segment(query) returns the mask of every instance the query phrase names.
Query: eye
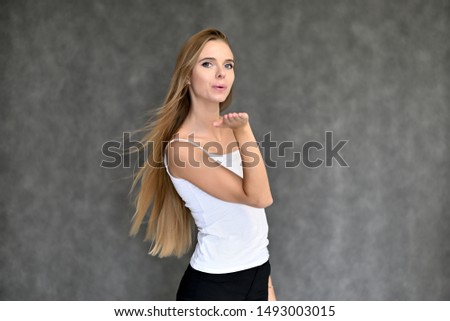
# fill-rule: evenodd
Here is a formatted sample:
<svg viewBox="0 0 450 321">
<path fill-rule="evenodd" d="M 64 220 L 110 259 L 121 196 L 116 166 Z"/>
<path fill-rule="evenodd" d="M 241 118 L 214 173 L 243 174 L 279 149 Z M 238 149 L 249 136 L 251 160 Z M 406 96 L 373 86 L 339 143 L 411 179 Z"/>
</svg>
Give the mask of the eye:
<svg viewBox="0 0 450 321">
<path fill-rule="evenodd" d="M 201 65 L 206 68 L 208 68 L 212 67 L 212 63 L 210 62 L 206 61 L 201 64 Z"/>
<path fill-rule="evenodd" d="M 231 63 L 227 63 L 226 65 L 225 63 L 225 68 L 228 69 L 233 69 L 234 67 L 235 66 Z"/>
</svg>

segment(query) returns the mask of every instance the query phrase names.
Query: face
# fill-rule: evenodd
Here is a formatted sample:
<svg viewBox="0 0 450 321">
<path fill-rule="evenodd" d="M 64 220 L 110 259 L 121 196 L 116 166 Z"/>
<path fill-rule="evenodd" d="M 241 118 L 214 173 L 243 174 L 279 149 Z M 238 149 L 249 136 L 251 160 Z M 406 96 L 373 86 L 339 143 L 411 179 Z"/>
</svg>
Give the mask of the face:
<svg viewBox="0 0 450 321">
<path fill-rule="evenodd" d="M 224 41 L 218 40 L 212 40 L 207 42 L 201 52 L 192 72 L 190 80 L 190 93 L 193 103 L 199 102 L 214 103 L 219 103 L 225 101 L 231 90 L 234 80 L 234 66 L 233 55 L 230 48 Z"/>
</svg>

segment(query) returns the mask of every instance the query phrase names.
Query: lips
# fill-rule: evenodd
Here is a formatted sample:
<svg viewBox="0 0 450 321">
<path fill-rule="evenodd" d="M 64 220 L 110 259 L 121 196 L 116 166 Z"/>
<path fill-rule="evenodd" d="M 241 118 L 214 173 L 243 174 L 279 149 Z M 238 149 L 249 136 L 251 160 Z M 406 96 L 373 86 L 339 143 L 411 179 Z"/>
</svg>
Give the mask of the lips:
<svg viewBox="0 0 450 321">
<path fill-rule="evenodd" d="M 227 86 L 222 84 L 214 84 L 216 85 L 211 86 L 215 89 L 219 91 L 223 91 L 227 89 Z"/>
</svg>

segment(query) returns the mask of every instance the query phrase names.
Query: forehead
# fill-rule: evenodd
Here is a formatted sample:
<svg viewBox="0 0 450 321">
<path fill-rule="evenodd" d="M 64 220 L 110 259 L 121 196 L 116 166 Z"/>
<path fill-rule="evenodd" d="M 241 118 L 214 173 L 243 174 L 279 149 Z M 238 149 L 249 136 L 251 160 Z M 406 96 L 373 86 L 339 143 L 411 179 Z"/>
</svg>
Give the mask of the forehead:
<svg viewBox="0 0 450 321">
<path fill-rule="evenodd" d="M 224 41 L 220 40 L 212 40 L 207 42 L 200 53 L 199 58 L 200 59 L 207 57 L 226 60 L 227 59 L 233 59 L 233 55 L 231 50 L 229 46 Z"/>
</svg>

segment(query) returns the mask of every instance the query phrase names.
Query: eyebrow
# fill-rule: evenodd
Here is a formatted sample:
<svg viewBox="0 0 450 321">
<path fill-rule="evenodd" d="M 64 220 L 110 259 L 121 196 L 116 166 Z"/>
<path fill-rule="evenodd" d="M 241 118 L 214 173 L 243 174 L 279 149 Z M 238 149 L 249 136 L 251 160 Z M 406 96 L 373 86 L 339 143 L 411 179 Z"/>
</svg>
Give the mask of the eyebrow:
<svg viewBox="0 0 450 321">
<path fill-rule="evenodd" d="M 202 58 L 198 61 L 209 60 L 213 60 L 217 61 L 217 59 L 213 57 L 204 57 L 206 58 Z M 225 62 L 233 62 L 234 64 L 234 60 L 232 59 L 226 59 Z"/>
</svg>

